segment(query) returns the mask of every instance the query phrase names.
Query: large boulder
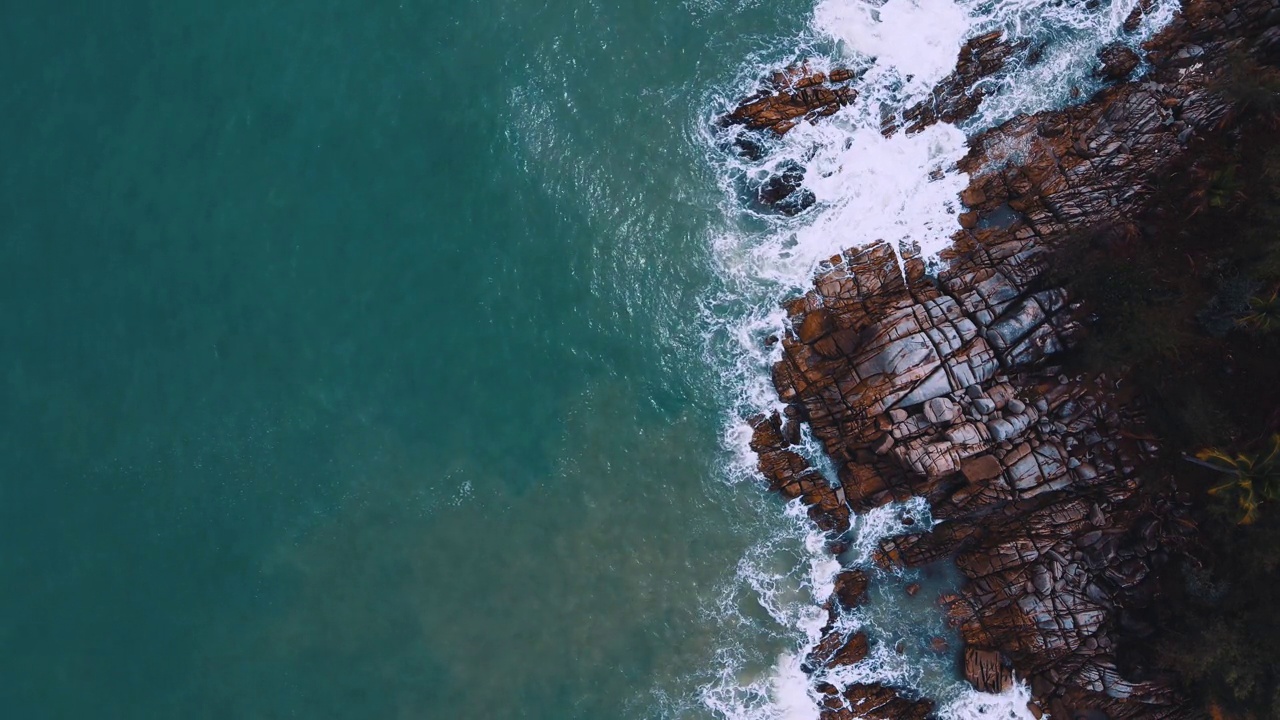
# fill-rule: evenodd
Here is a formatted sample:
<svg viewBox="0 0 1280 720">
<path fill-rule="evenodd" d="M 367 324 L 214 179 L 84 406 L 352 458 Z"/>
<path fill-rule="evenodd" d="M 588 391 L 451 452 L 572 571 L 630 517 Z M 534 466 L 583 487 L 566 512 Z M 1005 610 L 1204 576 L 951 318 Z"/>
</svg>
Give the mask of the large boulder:
<svg viewBox="0 0 1280 720">
<path fill-rule="evenodd" d="M 1123 43 L 1112 43 L 1102 48 L 1098 53 L 1098 57 L 1102 64 L 1098 74 L 1111 80 L 1122 81 L 1128 79 L 1141 63 L 1141 59 L 1137 52 Z"/>
</svg>

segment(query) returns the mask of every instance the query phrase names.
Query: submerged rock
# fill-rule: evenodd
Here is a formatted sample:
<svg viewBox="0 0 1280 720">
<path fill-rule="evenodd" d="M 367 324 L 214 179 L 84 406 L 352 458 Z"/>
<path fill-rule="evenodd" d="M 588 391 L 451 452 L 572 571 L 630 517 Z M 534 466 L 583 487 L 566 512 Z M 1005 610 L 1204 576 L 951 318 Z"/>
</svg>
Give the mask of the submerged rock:
<svg viewBox="0 0 1280 720">
<path fill-rule="evenodd" d="M 803 187 L 804 171 L 799 165 L 789 164 L 778 174 L 772 176 L 760 185 L 757 191 L 757 199 L 760 205 L 773 209 L 787 216 L 793 216 L 807 209 L 815 203 L 816 199 L 812 191 Z"/>
</svg>

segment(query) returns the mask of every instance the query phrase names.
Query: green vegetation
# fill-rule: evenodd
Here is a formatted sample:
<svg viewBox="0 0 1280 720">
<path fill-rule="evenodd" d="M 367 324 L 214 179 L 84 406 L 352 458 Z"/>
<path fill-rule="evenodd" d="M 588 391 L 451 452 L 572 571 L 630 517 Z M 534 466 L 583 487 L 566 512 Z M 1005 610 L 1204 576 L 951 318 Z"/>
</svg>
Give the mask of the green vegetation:
<svg viewBox="0 0 1280 720">
<path fill-rule="evenodd" d="M 1247 300 L 1249 311 L 1237 321 L 1242 327 L 1259 332 L 1271 332 L 1280 326 L 1280 289 L 1276 289 L 1266 296 L 1259 295 L 1251 297 Z"/>
<path fill-rule="evenodd" d="M 1280 499 L 1280 433 L 1272 436 L 1269 449 L 1262 454 L 1228 453 L 1216 448 L 1208 448 L 1196 453 L 1194 461 L 1207 468 L 1229 476 L 1229 480 L 1208 490 L 1208 494 L 1234 497 L 1241 513 L 1239 524 L 1251 524 L 1257 520 L 1259 507 L 1264 502 Z"/>
<path fill-rule="evenodd" d="M 1224 68 L 1210 84 L 1210 89 L 1223 95 L 1234 103 L 1234 112 L 1224 120 L 1224 128 L 1244 120 L 1255 120 L 1274 128 L 1280 111 L 1280 70 L 1264 65 L 1245 53 L 1238 52 L 1230 56 Z"/>
<path fill-rule="evenodd" d="M 1237 177 L 1238 168 L 1234 165 L 1225 168 L 1214 170 L 1199 167 L 1195 171 L 1199 181 L 1188 196 L 1188 204 L 1192 207 L 1188 217 L 1193 217 L 1207 211 L 1232 209 L 1247 200 L 1242 184 Z"/>
</svg>

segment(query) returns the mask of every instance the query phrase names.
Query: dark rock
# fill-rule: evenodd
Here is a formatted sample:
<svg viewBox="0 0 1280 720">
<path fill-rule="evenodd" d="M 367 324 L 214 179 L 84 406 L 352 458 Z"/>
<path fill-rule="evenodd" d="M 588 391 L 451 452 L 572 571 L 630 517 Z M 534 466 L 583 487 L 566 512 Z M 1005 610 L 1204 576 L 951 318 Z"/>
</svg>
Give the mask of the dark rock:
<svg viewBox="0 0 1280 720">
<path fill-rule="evenodd" d="M 765 154 L 765 145 L 757 139 L 745 134 L 741 134 L 736 137 L 733 142 L 733 147 L 736 153 L 743 158 L 752 161 L 757 161 L 763 158 Z"/>
<path fill-rule="evenodd" d="M 1132 49 L 1121 43 L 1113 43 L 1106 46 L 1099 51 L 1098 56 L 1103 64 L 1098 74 L 1112 80 L 1126 80 L 1141 63 L 1141 57 Z"/>
<path fill-rule="evenodd" d="M 969 39 L 962 47 L 958 55 L 956 69 L 934 88 L 931 99 L 907 109 L 902 115 L 908 133 L 915 133 L 937 122 L 956 123 L 976 113 L 984 97 L 983 90 L 975 87 L 979 80 L 997 73 L 1016 54 L 1026 49 L 1028 45 L 1025 41 L 1011 42 L 1004 40 L 1001 31 L 994 31 Z"/>
<path fill-rule="evenodd" d="M 757 191 L 757 199 L 760 205 L 773 209 L 785 215 L 793 216 L 812 206 L 816 199 L 813 192 L 803 187 L 804 171 L 800 166 L 793 164 L 784 167 L 781 173 L 772 176 L 762 183 Z"/>
</svg>

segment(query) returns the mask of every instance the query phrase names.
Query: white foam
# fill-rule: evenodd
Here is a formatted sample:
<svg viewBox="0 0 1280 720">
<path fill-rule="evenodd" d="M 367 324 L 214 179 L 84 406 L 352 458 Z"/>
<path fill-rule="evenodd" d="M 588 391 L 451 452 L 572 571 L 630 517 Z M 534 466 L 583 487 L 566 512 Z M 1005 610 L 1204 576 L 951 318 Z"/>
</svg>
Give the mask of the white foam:
<svg viewBox="0 0 1280 720">
<path fill-rule="evenodd" d="M 1001 694 L 980 693 L 970 688 L 964 691 L 951 702 L 943 706 L 939 711 L 938 715 L 941 720 L 1036 720 L 1028 706 L 1031 700 L 1030 691 L 1024 683 L 1016 683 L 1011 689 Z"/>
<path fill-rule="evenodd" d="M 815 10 L 814 24 L 818 32 L 840 40 L 848 51 L 874 58 L 880 66 L 893 68 L 909 85 L 922 89 L 930 88 L 954 69 L 957 53 L 969 30 L 972 21 L 968 9 L 953 0 L 890 0 L 882 4 L 858 0 L 820 0 Z"/>
</svg>

